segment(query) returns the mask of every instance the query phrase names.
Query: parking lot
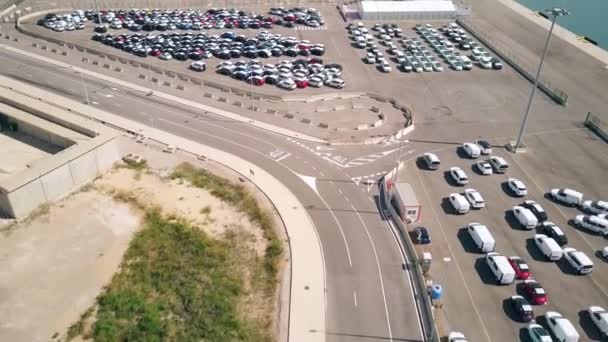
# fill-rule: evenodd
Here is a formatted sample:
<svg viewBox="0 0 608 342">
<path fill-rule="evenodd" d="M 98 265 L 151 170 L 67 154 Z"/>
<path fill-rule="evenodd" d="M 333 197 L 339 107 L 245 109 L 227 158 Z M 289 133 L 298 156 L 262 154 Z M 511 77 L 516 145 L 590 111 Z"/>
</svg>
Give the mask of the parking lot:
<svg viewBox="0 0 608 342">
<path fill-rule="evenodd" d="M 503 156 L 510 165 L 509 172 L 501 175 L 482 176 L 473 167 L 475 160 L 464 158 L 457 150 L 457 145 L 426 146 L 435 152 L 441 160 L 441 167 L 435 171 L 428 171 L 413 159 L 405 166 L 401 180 L 412 184 L 422 205 L 422 225 L 430 230 L 432 238 L 431 245 L 419 246 L 419 251 L 429 251 L 434 255 L 431 270 L 435 281 L 443 284 L 445 290 L 443 314 L 448 318 L 442 325 L 445 330 L 460 330 L 472 341 L 490 340 L 495 341 L 510 341 L 523 340 L 525 323 L 517 322 L 515 313 L 511 310 L 506 299 L 513 295 L 524 295 L 518 281 L 508 286 L 498 286 L 494 277 L 483 258 L 483 254 L 478 253 L 470 236 L 463 227 L 472 222 L 478 222 L 486 225 L 496 241 L 496 252 L 506 256 L 520 256 L 531 267 L 532 279 L 538 280 L 547 292 L 549 304 L 542 306 L 533 306 L 538 322 L 544 325 L 542 314 L 548 311 L 557 311 L 572 321 L 583 340 L 600 340 L 599 334 L 585 311 L 592 305 L 608 307 L 608 262 L 599 258 L 596 252 L 608 244 L 608 240 L 573 227 L 569 221 L 582 212 L 578 209 L 557 204 L 544 195 L 552 187 L 572 187 L 584 193 L 586 199 L 594 199 L 607 193 L 605 183 L 593 188 L 592 183 L 599 175 L 599 169 L 594 167 L 584 168 L 578 176 L 583 180 L 588 173 L 587 183 L 559 172 L 550 172 L 551 166 L 541 164 L 548 159 L 538 158 L 534 169 L 529 163 L 530 155 L 512 155 L 501 147 L 495 148 L 493 155 Z M 547 212 L 549 220 L 560 226 L 569 239 L 568 245 L 588 255 L 595 264 L 591 275 L 575 275 L 569 264 L 563 259 L 558 262 L 545 261 L 532 239 L 535 231 L 522 230 L 511 214 L 511 207 L 522 203 L 526 199 L 536 200 Z M 465 188 L 473 188 L 479 191 L 485 199 L 486 207 L 463 215 L 456 215 L 446 197 L 452 192 L 463 193 Z M 514 197 L 504 184 L 510 176 L 523 180 L 528 189 L 528 195 L 521 198 Z M 458 166 L 466 172 L 469 178 L 469 184 L 465 186 L 455 186 L 446 172 L 451 166 Z M 551 173 L 553 177 L 545 177 L 543 172 Z"/>
</svg>

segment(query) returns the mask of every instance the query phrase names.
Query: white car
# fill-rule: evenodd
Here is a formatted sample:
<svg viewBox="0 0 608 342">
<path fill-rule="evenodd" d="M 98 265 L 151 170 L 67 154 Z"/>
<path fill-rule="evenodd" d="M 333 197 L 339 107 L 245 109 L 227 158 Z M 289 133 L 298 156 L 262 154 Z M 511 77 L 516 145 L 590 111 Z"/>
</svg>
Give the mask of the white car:
<svg viewBox="0 0 608 342">
<path fill-rule="evenodd" d="M 466 198 L 462 195 L 457 193 L 453 193 L 448 196 L 451 205 L 457 214 L 464 214 L 468 213 L 470 209 L 470 205 Z"/>
<path fill-rule="evenodd" d="M 167 52 L 164 53 L 159 56 L 160 59 L 165 60 L 171 60 L 173 58 L 171 54 Z"/>
<path fill-rule="evenodd" d="M 605 247 L 601 250 L 599 252 L 601 257 L 605 259 L 604 260 L 608 261 L 608 246 Z"/>
<path fill-rule="evenodd" d="M 592 320 L 600 332 L 603 339 L 608 339 L 608 312 L 601 307 L 597 306 L 592 306 L 588 308 L 588 312 Z"/>
<path fill-rule="evenodd" d="M 201 72 L 206 70 L 206 62 L 196 61 L 192 63 L 191 62 L 190 68 L 195 71 Z"/>
<path fill-rule="evenodd" d="M 383 62 L 380 66 L 381 70 L 386 73 L 392 72 L 391 71 L 391 67 L 388 62 Z"/>
<path fill-rule="evenodd" d="M 521 180 L 514 178 L 510 178 L 506 181 L 508 186 L 515 196 L 522 197 L 527 195 L 527 189 L 525 185 Z"/>
<path fill-rule="evenodd" d="M 459 332 L 450 332 L 448 336 L 448 342 L 466 342 L 468 341 L 463 333 Z"/>
<path fill-rule="evenodd" d="M 578 251 L 574 248 L 570 247 L 563 248 L 564 256 L 567 261 L 575 271 L 579 274 L 588 274 L 592 272 L 593 268 L 593 263 L 587 255 L 580 251 Z"/>
<path fill-rule="evenodd" d="M 483 175 L 491 175 L 493 174 L 493 170 L 491 164 L 488 162 L 484 160 L 478 160 L 475 165 L 478 171 Z"/>
<path fill-rule="evenodd" d="M 464 151 L 468 158 L 474 159 L 479 157 L 481 154 L 481 150 L 477 144 L 471 143 L 464 143 L 462 146 L 463 151 Z"/>
<path fill-rule="evenodd" d="M 283 79 L 278 83 L 278 87 L 288 90 L 291 90 L 289 91 L 296 89 L 297 85 L 295 83 L 292 79 Z"/>
<path fill-rule="evenodd" d="M 337 78 L 333 78 L 326 83 L 326 85 L 333 88 L 340 89 L 344 88 L 345 84 L 345 81 L 341 79 Z"/>
<path fill-rule="evenodd" d="M 312 77 L 309 81 L 309 86 L 314 87 L 318 87 L 316 88 L 323 86 L 324 84 L 322 80 L 322 79 L 316 77 Z"/>
<path fill-rule="evenodd" d="M 583 201 L 581 205 L 581 209 L 588 212 L 592 214 L 601 214 L 608 213 L 608 202 L 606 201 L 596 201 L 586 200 L 588 201 Z"/>
<path fill-rule="evenodd" d="M 583 194 L 577 191 L 571 189 L 565 188 L 560 189 L 554 189 L 550 190 L 550 196 L 556 201 L 572 206 L 579 206 L 583 199 Z"/>
<path fill-rule="evenodd" d="M 480 149 L 482 154 L 485 155 L 490 155 L 492 152 L 492 146 L 488 141 L 479 139 L 481 140 L 476 140 L 475 143 Z"/>
<path fill-rule="evenodd" d="M 586 229 L 602 235 L 608 235 L 608 220 L 594 215 L 577 215 L 575 218 L 574 223 L 577 227 Z"/>
<path fill-rule="evenodd" d="M 452 179 L 459 185 L 465 185 L 469 183 L 469 182 L 468 178 L 466 174 L 461 168 L 457 167 L 452 167 L 449 169 L 449 173 Z"/>
<path fill-rule="evenodd" d="M 485 206 L 485 202 L 482 196 L 477 190 L 473 189 L 466 189 L 464 193 L 464 195 L 471 205 L 471 207 L 477 209 L 484 208 Z"/>
</svg>

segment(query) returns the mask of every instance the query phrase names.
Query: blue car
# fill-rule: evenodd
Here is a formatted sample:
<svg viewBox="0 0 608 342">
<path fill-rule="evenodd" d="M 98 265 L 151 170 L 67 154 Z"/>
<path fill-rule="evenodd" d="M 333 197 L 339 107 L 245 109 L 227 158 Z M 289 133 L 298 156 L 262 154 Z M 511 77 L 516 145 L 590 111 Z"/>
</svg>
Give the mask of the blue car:
<svg viewBox="0 0 608 342">
<path fill-rule="evenodd" d="M 419 244 L 429 244 L 431 241 L 431 239 L 429 231 L 424 227 L 417 227 L 414 232 L 415 234 L 416 242 Z"/>
</svg>

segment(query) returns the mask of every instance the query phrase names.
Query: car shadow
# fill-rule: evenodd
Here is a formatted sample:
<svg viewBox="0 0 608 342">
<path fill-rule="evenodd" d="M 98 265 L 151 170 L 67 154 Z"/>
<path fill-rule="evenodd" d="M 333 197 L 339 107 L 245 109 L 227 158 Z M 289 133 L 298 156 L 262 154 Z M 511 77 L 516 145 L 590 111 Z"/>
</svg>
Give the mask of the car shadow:
<svg viewBox="0 0 608 342">
<path fill-rule="evenodd" d="M 468 253 L 475 254 L 480 254 L 479 249 L 468 232 L 466 228 L 460 228 L 457 233 L 457 237 L 461 244 L 464 250 Z"/>
<path fill-rule="evenodd" d="M 576 276 L 579 276 L 565 258 L 564 256 L 563 258 L 557 261 L 556 263 L 561 272 L 568 275 Z"/>
<path fill-rule="evenodd" d="M 484 257 L 480 257 L 475 260 L 475 269 L 480 277 L 480 278 L 484 284 L 491 285 L 496 285 L 496 279 L 493 274 L 492 272 L 487 265 Z"/>
<path fill-rule="evenodd" d="M 526 239 L 526 249 L 531 257 L 536 261 L 547 262 L 547 261 L 546 257 L 542 254 L 536 245 L 533 238 L 528 238 L 530 239 Z"/>
<path fill-rule="evenodd" d="M 484 176 L 482 172 L 477 168 L 476 163 L 473 163 L 470 167 L 472 172 L 477 175 Z"/>
<path fill-rule="evenodd" d="M 531 339 L 527 330 L 526 327 L 523 327 L 519 329 L 519 341 L 522 342 L 533 342 L 533 340 Z"/>
<path fill-rule="evenodd" d="M 451 176 L 449 171 L 444 171 L 444 178 L 446 181 L 450 186 L 459 187 L 464 187 L 463 185 L 459 185 Z"/>
<path fill-rule="evenodd" d="M 528 229 L 523 228 L 515 216 L 512 210 L 511 209 L 504 211 L 504 216 L 505 220 L 508 224 L 513 230 L 517 230 L 524 231 Z"/>
<path fill-rule="evenodd" d="M 519 295 L 523 297 L 527 300 L 531 299 L 529 298 L 528 297 L 524 290 L 523 283 L 524 282 L 520 282 L 516 284 L 515 290 L 515 294 Z"/>
<path fill-rule="evenodd" d="M 415 163 L 418 168 L 419 169 L 425 171 L 435 171 L 433 170 L 429 170 L 427 167 L 425 161 L 424 163 L 424 158 L 421 156 L 417 158 Z"/>
<path fill-rule="evenodd" d="M 513 192 L 509 187 L 507 182 L 506 181 L 501 183 L 501 187 L 504 193 L 508 195 L 509 197 L 514 198 L 521 198 L 520 196 L 516 196 Z"/>
<path fill-rule="evenodd" d="M 502 306 L 503 310 L 509 319 L 510 319 L 516 322 L 521 322 L 517 314 L 513 308 L 511 304 L 510 298 L 505 298 L 504 300 L 503 298 Z"/>
<path fill-rule="evenodd" d="M 604 258 L 602 255 L 602 254 L 601 250 L 599 250 L 594 253 L 596 257 L 604 262 L 608 262 L 608 259 Z"/>
<path fill-rule="evenodd" d="M 595 341 L 602 341 L 602 337 L 599 331 L 593 322 L 591 316 L 587 310 L 579 310 L 578 315 L 579 325 L 590 340 Z"/>
<path fill-rule="evenodd" d="M 442 210 L 447 214 L 450 215 L 459 215 L 455 209 L 453 207 L 450 202 L 448 197 L 444 197 L 446 198 L 442 198 L 441 205 Z"/>
<path fill-rule="evenodd" d="M 463 146 L 458 146 L 456 150 L 456 153 L 461 159 L 474 160 L 468 157 L 468 156 L 462 147 Z"/>
</svg>

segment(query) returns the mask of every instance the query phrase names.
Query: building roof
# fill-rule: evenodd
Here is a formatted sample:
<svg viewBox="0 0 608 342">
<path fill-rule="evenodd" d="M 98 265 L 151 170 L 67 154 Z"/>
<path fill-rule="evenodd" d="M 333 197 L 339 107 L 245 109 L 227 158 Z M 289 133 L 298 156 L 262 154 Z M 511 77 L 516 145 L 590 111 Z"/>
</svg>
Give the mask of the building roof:
<svg viewBox="0 0 608 342">
<path fill-rule="evenodd" d="M 409 183 L 396 183 L 395 187 L 404 206 L 405 205 L 417 205 L 419 204 L 416 197 L 415 193 L 413 189 Z"/>
<path fill-rule="evenodd" d="M 376 13 L 417 12 L 454 12 L 457 10 L 451 0 L 411 0 L 409 1 L 361 1 L 361 9 L 366 13 Z"/>
</svg>

